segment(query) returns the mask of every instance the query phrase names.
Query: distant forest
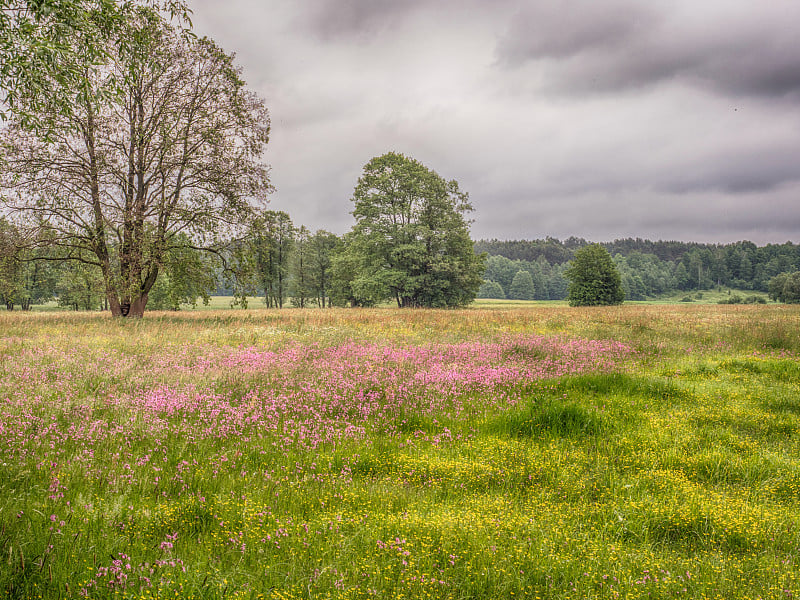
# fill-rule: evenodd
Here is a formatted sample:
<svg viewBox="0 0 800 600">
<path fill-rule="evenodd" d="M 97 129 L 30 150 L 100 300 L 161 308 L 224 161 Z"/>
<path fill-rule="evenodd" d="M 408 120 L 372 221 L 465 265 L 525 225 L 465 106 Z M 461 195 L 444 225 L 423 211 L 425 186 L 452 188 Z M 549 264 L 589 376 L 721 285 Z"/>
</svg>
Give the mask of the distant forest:
<svg viewBox="0 0 800 600">
<path fill-rule="evenodd" d="M 704 290 L 720 287 L 767 292 L 770 279 L 778 274 L 800 270 L 800 246 L 791 242 L 761 246 L 745 241 L 728 244 L 709 244 L 627 238 L 602 244 L 612 256 L 620 272 L 627 300 L 642 300 L 670 292 Z M 498 297 L 515 299 L 560 300 L 566 297 L 567 283 L 563 273 L 576 250 L 591 243 L 585 239 L 573 237 L 563 240 L 548 237 L 544 239 L 504 241 L 498 240 L 480 240 L 474 243 L 476 253 L 487 253 L 488 257 L 484 283 L 478 297 L 491 298 Z M 523 272 L 529 273 L 533 288 L 522 284 L 529 279 Z"/>
</svg>

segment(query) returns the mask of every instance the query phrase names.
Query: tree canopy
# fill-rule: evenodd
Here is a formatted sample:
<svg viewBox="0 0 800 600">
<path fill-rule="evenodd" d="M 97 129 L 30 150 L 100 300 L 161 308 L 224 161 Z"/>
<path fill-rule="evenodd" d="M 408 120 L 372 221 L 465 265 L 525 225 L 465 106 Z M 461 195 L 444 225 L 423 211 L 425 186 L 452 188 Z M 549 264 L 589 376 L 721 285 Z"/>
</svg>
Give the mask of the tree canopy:
<svg viewBox="0 0 800 600">
<path fill-rule="evenodd" d="M 530 272 L 525 270 L 520 270 L 515 274 L 510 287 L 509 298 L 517 300 L 534 300 L 535 296 L 535 289 L 533 280 Z"/>
<path fill-rule="evenodd" d="M 796 304 L 800 303 L 800 270 L 793 272 L 789 272 L 781 273 L 772 278 L 769 283 L 769 297 L 777 301 L 792 304 Z"/>
<path fill-rule="evenodd" d="M 568 291 L 568 301 L 571 306 L 589 306 L 622 304 L 625 296 L 620 275 L 608 251 L 599 244 L 593 244 L 584 247 L 577 251 L 574 258 L 565 272 L 565 276 L 570 280 Z"/>
<path fill-rule="evenodd" d="M 9 111 L 26 127 L 45 130 L 49 127 L 51 114 L 67 115 L 72 113 L 76 94 L 88 94 L 92 86 L 91 80 L 114 56 L 106 41 L 118 37 L 144 5 L 171 19 L 176 18 L 182 24 L 190 24 L 190 13 L 185 0 L 0 0 L 0 116 L 5 117 Z"/>
<path fill-rule="evenodd" d="M 464 214 L 472 210 L 467 194 L 460 191 L 456 181 L 447 181 L 415 159 L 391 152 L 372 159 L 366 164 L 353 194 L 355 224 L 347 248 L 356 270 L 350 285 L 354 296 L 368 302 L 378 302 L 394 299 L 400 307 L 426 306 L 431 307 L 459 306 L 472 302 L 481 284 L 485 258 L 475 254 Z"/>
<path fill-rule="evenodd" d="M 479 289 L 477 296 L 478 298 L 491 299 L 505 299 L 506 296 L 501 285 L 495 281 L 488 279 L 483 281 L 483 283 Z"/>
</svg>

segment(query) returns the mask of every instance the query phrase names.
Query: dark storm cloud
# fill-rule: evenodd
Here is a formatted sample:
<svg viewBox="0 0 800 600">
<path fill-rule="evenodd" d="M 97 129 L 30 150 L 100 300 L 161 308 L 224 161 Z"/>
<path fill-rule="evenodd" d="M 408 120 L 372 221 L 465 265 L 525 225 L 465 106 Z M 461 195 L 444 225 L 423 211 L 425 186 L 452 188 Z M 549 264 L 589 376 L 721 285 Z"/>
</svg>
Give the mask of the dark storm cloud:
<svg viewBox="0 0 800 600">
<path fill-rule="evenodd" d="M 634 2 L 587 3 L 572 0 L 560 3 L 538 3 L 519 12 L 497 46 L 498 63 L 511 69 L 532 62 L 539 62 L 545 68 L 547 84 L 563 91 L 582 93 L 591 91 L 608 92 L 674 82 L 706 87 L 724 94 L 776 97 L 800 95 L 800 3 L 793 0 L 777 0 L 756 4 L 744 2 L 696 3 L 691 11 L 679 2 L 667 4 L 653 3 L 644 6 Z"/>
</svg>

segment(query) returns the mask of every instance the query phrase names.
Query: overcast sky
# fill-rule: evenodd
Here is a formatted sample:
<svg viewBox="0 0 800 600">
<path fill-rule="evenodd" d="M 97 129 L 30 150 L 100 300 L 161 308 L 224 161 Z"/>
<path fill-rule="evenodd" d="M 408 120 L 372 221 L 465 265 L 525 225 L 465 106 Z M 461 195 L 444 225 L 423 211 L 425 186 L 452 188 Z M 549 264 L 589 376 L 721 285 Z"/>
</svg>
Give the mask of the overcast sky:
<svg viewBox="0 0 800 600">
<path fill-rule="evenodd" d="M 577 236 L 600 242 L 629 236 L 709 242 L 800 242 L 800 2 L 796 0 L 211 0 L 190 0 L 195 31 L 209 36 L 237 58 L 249 87 L 265 98 L 272 117 L 272 136 L 266 156 L 276 189 L 270 208 L 289 212 L 295 224 L 343 233 L 353 225 L 351 194 L 366 161 L 391 150 L 412 156 L 469 192 L 474 208 L 472 238 L 526 239 Z"/>
</svg>

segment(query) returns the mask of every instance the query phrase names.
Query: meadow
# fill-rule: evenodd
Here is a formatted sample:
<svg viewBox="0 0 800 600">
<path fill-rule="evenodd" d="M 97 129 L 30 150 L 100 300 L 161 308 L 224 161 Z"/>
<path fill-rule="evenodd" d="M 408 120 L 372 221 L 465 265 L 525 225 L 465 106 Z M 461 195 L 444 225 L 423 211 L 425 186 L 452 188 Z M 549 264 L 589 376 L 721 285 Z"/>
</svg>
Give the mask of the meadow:
<svg viewBox="0 0 800 600">
<path fill-rule="evenodd" d="M 489 305 L 461 310 L 216 310 L 150 314 L 138 321 L 114 320 L 102 313 L 0 313 L 0 595 L 12 598 L 561 598 L 794 598 L 800 591 L 800 308 L 783 306 L 722 306 L 693 304 L 576 309 L 557 305 Z"/>
</svg>

